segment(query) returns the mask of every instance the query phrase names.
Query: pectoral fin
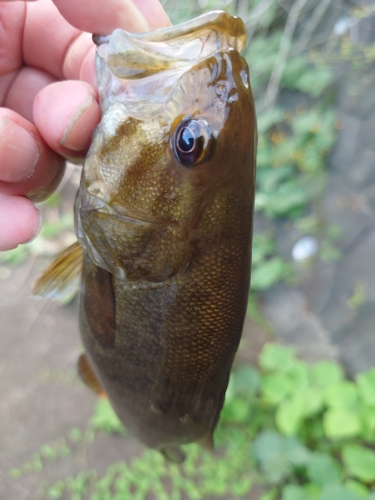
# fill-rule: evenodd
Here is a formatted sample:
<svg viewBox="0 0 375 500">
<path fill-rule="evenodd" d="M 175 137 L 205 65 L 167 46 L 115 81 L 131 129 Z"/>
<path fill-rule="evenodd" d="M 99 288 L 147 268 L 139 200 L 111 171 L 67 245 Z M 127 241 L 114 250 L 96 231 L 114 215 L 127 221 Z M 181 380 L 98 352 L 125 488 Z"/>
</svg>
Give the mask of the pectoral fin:
<svg viewBox="0 0 375 500">
<path fill-rule="evenodd" d="M 83 278 L 84 293 L 83 294 L 83 308 L 87 322 L 93 335 L 100 345 L 105 349 L 113 347 L 115 342 L 116 330 L 115 318 L 116 304 L 112 281 L 112 275 L 107 271 L 91 263 L 90 267 L 85 265 L 85 272 Z"/>
<path fill-rule="evenodd" d="M 54 298 L 64 298 L 71 297 L 79 288 L 80 278 L 82 267 L 83 253 L 83 249 L 79 243 L 75 242 L 56 257 L 45 271 L 37 280 L 33 288 L 33 294 L 43 297 Z"/>
<path fill-rule="evenodd" d="M 79 358 L 78 363 L 78 372 L 83 382 L 92 390 L 96 393 L 102 396 L 105 396 L 105 392 L 92 367 L 88 359 L 86 354 L 82 354 Z"/>
</svg>

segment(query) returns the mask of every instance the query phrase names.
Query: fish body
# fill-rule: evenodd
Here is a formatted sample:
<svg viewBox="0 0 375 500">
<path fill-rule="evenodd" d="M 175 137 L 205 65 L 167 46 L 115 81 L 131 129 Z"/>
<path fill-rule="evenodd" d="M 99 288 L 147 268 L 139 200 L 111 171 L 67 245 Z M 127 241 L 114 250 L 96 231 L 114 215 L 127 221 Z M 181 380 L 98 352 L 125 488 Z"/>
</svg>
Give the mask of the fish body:
<svg viewBox="0 0 375 500">
<path fill-rule="evenodd" d="M 250 275 L 256 132 L 256 123 L 247 65 L 239 53 L 245 43 L 245 29 L 242 21 L 223 12 L 213 12 L 181 25 L 136 36 L 117 29 L 110 37 L 97 37 L 97 70 L 102 117 L 86 159 L 75 209 L 78 241 L 84 250 L 81 285 L 80 326 L 83 343 L 93 369 L 121 421 L 145 444 L 170 456 L 183 444 L 195 441 L 209 444 L 223 404 L 230 371 L 240 339 L 247 305 Z"/>
</svg>

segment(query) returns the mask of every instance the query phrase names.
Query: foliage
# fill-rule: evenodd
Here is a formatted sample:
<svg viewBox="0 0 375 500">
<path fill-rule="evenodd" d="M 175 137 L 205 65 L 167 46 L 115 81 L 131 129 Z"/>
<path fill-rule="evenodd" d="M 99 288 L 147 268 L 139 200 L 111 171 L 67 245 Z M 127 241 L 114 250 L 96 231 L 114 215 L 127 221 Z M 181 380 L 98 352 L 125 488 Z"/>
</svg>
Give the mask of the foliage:
<svg viewBox="0 0 375 500">
<path fill-rule="evenodd" d="M 106 397 L 100 397 L 97 401 L 91 421 L 91 425 L 93 429 L 100 429 L 105 432 L 112 433 L 116 433 L 121 435 L 125 435 L 126 433 L 125 429 L 119 420 L 111 405 Z"/>
<path fill-rule="evenodd" d="M 362 373 L 353 381 L 347 380 L 339 364 L 326 360 L 309 365 L 296 357 L 295 348 L 271 343 L 266 345 L 259 356 L 259 369 L 246 365 L 239 366 L 231 375 L 219 427 L 215 434 L 216 451 L 213 455 L 194 444 L 186 446 L 187 460 L 181 465 L 169 463 L 158 452 L 147 450 L 129 463 L 121 462 L 111 464 L 100 478 L 95 470 L 83 470 L 77 476 L 60 479 L 51 485 L 45 484 L 40 492 L 43 499 L 100 500 L 154 499 L 159 500 L 176 499 L 241 498 L 261 487 L 260 500 L 375 500 L 375 369 Z M 93 436 L 90 428 L 86 431 L 72 429 L 66 438 L 42 447 L 27 464 L 10 472 L 15 479 L 24 474 L 37 473 L 52 460 L 61 460 L 92 442 Z M 98 432 L 118 433 L 120 425 L 106 399 L 99 399 L 92 422 Z"/>
<path fill-rule="evenodd" d="M 254 292 L 263 291 L 269 288 L 273 285 L 289 276 L 291 272 L 289 265 L 279 256 L 275 256 L 276 248 L 276 244 L 271 234 L 264 233 L 262 234 L 255 234 L 253 240 L 252 273 L 251 287 Z"/>
</svg>

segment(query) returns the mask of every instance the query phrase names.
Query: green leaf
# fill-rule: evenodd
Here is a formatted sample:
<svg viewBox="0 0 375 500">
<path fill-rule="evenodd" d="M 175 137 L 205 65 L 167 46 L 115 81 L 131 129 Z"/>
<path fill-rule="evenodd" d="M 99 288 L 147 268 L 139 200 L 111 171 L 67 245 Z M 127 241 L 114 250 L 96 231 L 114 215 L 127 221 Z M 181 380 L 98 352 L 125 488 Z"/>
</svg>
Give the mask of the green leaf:
<svg viewBox="0 0 375 500">
<path fill-rule="evenodd" d="M 327 406 L 331 407 L 344 408 L 349 408 L 353 407 L 357 400 L 357 391 L 356 386 L 353 382 L 345 381 L 339 381 L 325 388 L 323 392 L 323 397 L 325 402 Z"/>
<path fill-rule="evenodd" d="M 263 370 L 268 371 L 276 371 L 287 372 L 294 366 L 296 358 L 295 356 L 296 352 L 296 348 L 293 346 L 286 346 L 275 343 L 267 343 L 263 348 L 260 354 L 259 359 L 259 365 Z"/>
<path fill-rule="evenodd" d="M 82 441 L 84 435 L 82 429 L 75 427 L 70 430 L 68 435 L 69 439 L 75 443 L 80 443 L 78 442 Z"/>
<path fill-rule="evenodd" d="M 272 193 L 257 191 L 255 198 L 255 210 L 263 210 L 266 217 L 269 218 L 273 218 L 281 216 L 287 216 L 293 219 L 302 214 L 302 210 L 308 201 L 308 198 L 305 191 L 301 189 L 295 179 L 291 179 L 280 184 Z"/>
<path fill-rule="evenodd" d="M 282 493 L 281 500 L 308 500 L 308 497 L 302 487 L 294 485 L 287 485 L 283 488 Z"/>
<path fill-rule="evenodd" d="M 290 462 L 283 453 L 283 438 L 277 433 L 271 430 L 267 430 L 261 432 L 255 440 L 253 444 L 253 452 L 260 463 L 262 472 L 270 483 L 280 483 L 292 473 L 292 466 Z"/>
<path fill-rule="evenodd" d="M 231 378 L 233 379 L 234 387 L 234 393 L 237 395 L 242 395 L 247 397 L 254 396 L 259 387 L 260 383 L 260 377 L 258 371 L 250 365 L 241 365 L 232 373 Z"/>
<path fill-rule="evenodd" d="M 274 253 L 276 248 L 275 242 L 271 236 L 266 233 L 258 234 L 254 235 L 252 249 L 252 261 L 253 267 L 260 263 L 268 256 Z"/>
<path fill-rule="evenodd" d="M 358 436 L 361 432 L 361 423 L 359 415 L 353 410 L 337 408 L 333 408 L 326 411 L 323 418 L 323 427 L 327 437 L 334 440 L 338 440 Z"/>
<path fill-rule="evenodd" d="M 282 448 L 283 438 L 280 434 L 275 431 L 271 430 L 262 430 L 256 438 L 253 443 L 253 450 L 257 459 L 262 462 L 265 461 L 269 461 L 279 454 Z"/>
<path fill-rule="evenodd" d="M 292 437 L 288 437 L 283 439 L 282 444 L 282 452 L 284 455 L 294 467 L 301 467 L 307 464 L 310 456 L 310 451 L 296 438 Z"/>
<path fill-rule="evenodd" d="M 307 496 L 307 499 L 310 500 L 318 500 L 320 499 L 321 489 L 318 485 L 314 484 L 308 483 L 303 488 Z"/>
<path fill-rule="evenodd" d="M 361 436 L 368 442 L 375 442 L 375 407 L 368 406 L 362 403 L 357 407 L 361 420 L 362 424 L 362 431 Z"/>
<path fill-rule="evenodd" d="M 283 259 L 279 257 L 274 257 L 258 265 L 252 270 L 251 283 L 251 289 L 254 291 L 264 291 L 268 289 L 272 286 L 285 278 L 289 273 L 289 267 Z"/>
<path fill-rule="evenodd" d="M 351 491 L 362 497 L 367 498 L 369 493 L 369 491 L 367 487 L 361 483 L 357 481 L 353 480 L 349 480 L 345 482 L 345 484 L 346 488 Z"/>
<path fill-rule="evenodd" d="M 294 88 L 300 91 L 308 94 L 313 97 L 317 97 L 323 93 L 324 89 L 333 81 L 334 74 L 331 68 L 321 68 L 318 70 L 315 66 L 315 68 L 300 75 L 293 84 Z"/>
<path fill-rule="evenodd" d="M 323 409 L 323 400 L 321 392 L 317 389 L 311 387 L 307 387 L 304 391 L 299 394 L 295 396 L 301 399 L 303 403 L 302 402 L 303 408 L 303 417 L 307 418 L 308 417 L 313 417 Z"/>
<path fill-rule="evenodd" d="M 279 483 L 291 474 L 294 467 L 301 467 L 307 463 L 309 456 L 309 451 L 297 439 L 293 438 L 284 437 L 272 430 L 266 430 L 259 433 L 253 444 L 253 452 L 256 459 L 260 462 L 261 468 L 268 481 L 275 483 Z"/>
<path fill-rule="evenodd" d="M 282 373 L 278 374 L 265 374 L 261 382 L 261 387 L 262 399 L 266 402 L 270 404 L 276 405 L 280 403 L 285 397 L 291 393 L 292 388 L 292 384 L 290 380 L 287 375 Z"/>
<path fill-rule="evenodd" d="M 331 485 L 331 484 L 324 487 L 321 495 L 320 500 L 361 500 L 361 496 L 360 496 L 353 492 L 349 490 L 343 485 L 335 485 L 337 484 Z"/>
<path fill-rule="evenodd" d="M 370 405 L 375 406 L 375 368 L 372 369 L 358 375 L 357 374 L 356 380 L 358 388 L 358 392 L 360 397 L 365 403 Z"/>
<path fill-rule="evenodd" d="M 16 479 L 22 476 L 22 469 L 18 468 L 14 468 L 12 469 L 11 469 L 10 473 L 9 473 L 12 478 Z"/>
<path fill-rule="evenodd" d="M 375 481 L 375 452 L 362 446 L 355 444 L 349 444 L 344 446 L 342 452 L 342 459 L 350 475 L 358 479 L 368 483 Z"/>
<path fill-rule="evenodd" d="M 276 499 L 278 495 L 278 488 L 271 488 L 271 489 L 267 491 L 260 496 L 259 500 L 276 500 Z"/>
<path fill-rule="evenodd" d="M 275 124 L 284 120 L 284 113 L 282 109 L 278 108 L 272 108 L 272 109 L 263 113 L 259 116 L 257 121 L 258 129 L 259 134 L 267 132 L 270 128 L 275 126 Z"/>
<path fill-rule="evenodd" d="M 248 477 L 245 477 L 240 480 L 238 480 L 233 484 L 232 489 L 234 495 L 242 497 L 252 489 L 252 479 Z"/>
<path fill-rule="evenodd" d="M 225 404 L 221 413 L 221 416 L 224 421 L 241 424 L 246 423 L 248 419 L 249 415 L 250 405 L 249 401 L 239 397 L 235 397 L 229 401 Z"/>
<path fill-rule="evenodd" d="M 55 459 L 57 455 L 57 451 L 49 445 L 44 445 L 41 449 L 41 454 L 42 454 L 44 458 L 53 460 L 54 459 Z"/>
<path fill-rule="evenodd" d="M 311 370 L 311 374 L 312 382 L 317 385 L 322 387 L 326 387 L 330 385 L 343 379 L 343 373 L 342 369 L 336 362 L 325 360 L 316 363 L 312 366 Z"/>
<path fill-rule="evenodd" d="M 121 423 L 107 398 L 99 398 L 96 403 L 93 416 L 90 422 L 92 428 L 105 432 L 110 433 L 118 433 L 124 435 L 125 433 L 125 429 Z"/>
<path fill-rule="evenodd" d="M 306 363 L 299 360 L 292 361 L 292 363 L 288 371 L 288 375 L 292 383 L 294 392 L 305 391 L 309 385 L 308 368 Z"/>
<path fill-rule="evenodd" d="M 327 484 L 332 484 L 340 481 L 341 473 L 340 466 L 329 454 L 320 452 L 314 452 L 310 457 L 309 461 L 307 465 L 307 475 L 311 482 L 316 484 L 322 487 Z"/>
<path fill-rule="evenodd" d="M 276 424 L 279 431 L 288 436 L 296 435 L 298 433 L 301 423 L 303 419 L 304 412 L 303 401 L 299 398 L 291 398 L 281 402 L 276 411 L 275 418 Z"/>
</svg>

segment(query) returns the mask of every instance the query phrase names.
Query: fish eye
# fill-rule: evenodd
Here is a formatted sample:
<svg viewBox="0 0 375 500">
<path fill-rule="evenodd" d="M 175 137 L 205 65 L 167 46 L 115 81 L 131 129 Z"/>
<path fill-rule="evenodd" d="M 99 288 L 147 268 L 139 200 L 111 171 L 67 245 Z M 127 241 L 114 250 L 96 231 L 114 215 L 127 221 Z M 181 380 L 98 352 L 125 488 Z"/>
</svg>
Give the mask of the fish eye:
<svg viewBox="0 0 375 500">
<path fill-rule="evenodd" d="M 174 148 L 175 154 L 180 163 L 186 166 L 194 166 L 203 162 L 211 157 L 214 151 L 215 141 L 210 125 L 203 119 L 189 119 L 179 124 L 174 135 Z"/>
</svg>

